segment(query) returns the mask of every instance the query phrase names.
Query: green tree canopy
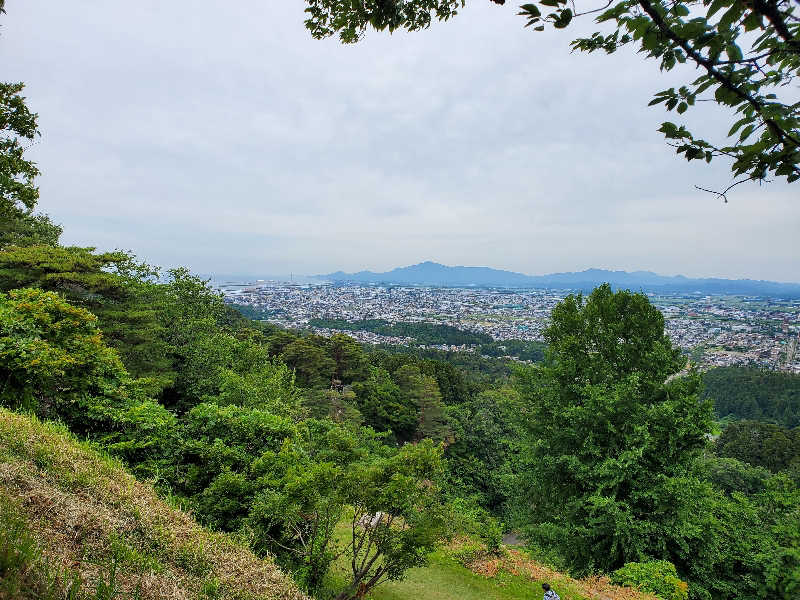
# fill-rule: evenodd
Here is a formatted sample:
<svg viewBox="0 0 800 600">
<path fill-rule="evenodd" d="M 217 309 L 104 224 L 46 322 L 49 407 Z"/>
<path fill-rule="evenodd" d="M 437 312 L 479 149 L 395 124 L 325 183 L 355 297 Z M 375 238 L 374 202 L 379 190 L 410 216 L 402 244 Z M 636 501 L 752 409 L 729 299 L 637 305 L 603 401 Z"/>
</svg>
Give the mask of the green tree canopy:
<svg viewBox="0 0 800 600">
<path fill-rule="evenodd" d="M 56 244 L 62 229 L 54 224 L 45 216 L 33 214 L 40 194 L 34 180 L 40 174 L 35 164 L 24 157 L 24 152 L 39 134 L 37 126 L 37 115 L 29 110 L 21 93 L 24 87 L 23 83 L 0 83 L 0 248 L 11 245 Z"/>
<path fill-rule="evenodd" d="M 417 416 L 416 439 L 429 438 L 438 441 L 448 440 L 451 434 L 444 411 L 444 407 L 437 382 L 433 377 L 422 374 L 415 365 L 405 365 L 396 371 L 393 377 L 399 388 L 404 406 L 415 406 Z"/>
<path fill-rule="evenodd" d="M 711 423 L 710 403 L 698 401 L 699 378 L 693 375 L 666 381 L 686 363 L 664 334 L 662 316 L 643 295 L 624 291 L 614 293 L 606 284 L 587 297 L 569 296 L 552 311 L 552 322 L 545 334 L 549 347 L 545 365 L 519 369 L 517 379 L 524 406 L 524 422 L 528 432 L 520 502 L 528 506 L 531 536 L 555 546 L 571 567 L 582 572 L 609 571 L 628 563 L 660 558 L 684 565 L 686 557 L 672 555 L 687 545 L 685 521 L 691 513 L 693 480 L 693 463 L 705 446 Z"/>
<path fill-rule="evenodd" d="M 171 363 L 165 336 L 168 330 L 163 320 L 158 319 L 156 297 L 161 290 L 155 283 L 156 270 L 138 261 L 127 252 L 96 252 L 94 248 L 31 245 L 27 246 L 10 246 L 0 249 L 0 291 L 29 287 L 58 292 L 75 304 L 89 310 L 96 315 L 108 343 L 119 351 L 128 370 L 136 377 L 152 377 L 159 387 L 172 379 Z"/>
<path fill-rule="evenodd" d="M 366 380 L 355 383 L 353 387 L 359 409 L 364 417 L 366 424 L 381 432 L 391 431 L 398 441 L 408 441 L 412 439 L 417 426 L 417 406 L 406 396 L 402 392 L 386 370 L 375 367 L 370 367 L 369 376 Z"/>
<path fill-rule="evenodd" d="M 712 161 L 720 156 L 731 160 L 733 177 L 743 177 L 733 183 L 779 177 L 791 182 L 800 179 L 800 109 L 793 80 L 800 74 L 800 22 L 796 0 L 640 0 L 604 1 L 541 0 L 521 5 L 520 13 L 527 25 L 540 32 L 547 26 L 566 29 L 576 17 L 591 15 L 605 30 L 572 41 L 573 50 L 613 52 L 629 44 L 645 57 L 655 59 L 663 72 L 687 64 L 685 85 L 657 92 L 650 105 L 663 104 L 668 111 L 684 114 L 699 102 L 711 101 L 731 114 L 731 127 L 727 137 L 712 142 L 696 136 L 683 125 L 666 122 L 659 128 L 671 146 L 688 160 Z M 448 20 L 466 4 L 466 0 L 366 0 L 356 3 L 337 0 L 306 0 L 306 26 L 316 39 L 336 35 L 345 43 L 358 42 L 369 26 L 377 30 L 421 30 L 436 20 Z M 505 0 L 491 0 L 502 5 Z"/>
<path fill-rule="evenodd" d="M 770 476 L 770 472 L 766 468 L 749 464 L 733 458 L 717 457 L 712 455 L 701 461 L 700 465 L 704 472 L 706 478 L 717 488 L 730 495 L 737 492 L 749 496 L 761 492 Z"/>
<path fill-rule="evenodd" d="M 329 339 L 328 346 L 328 350 L 336 365 L 334 377 L 345 383 L 351 383 L 356 380 L 360 380 L 365 378 L 367 374 L 367 361 L 366 356 L 359 343 L 352 338 L 342 334 L 335 334 Z"/>
<path fill-rule="evenodd" d="M 345 543 L 344 551 L 349 563 L 350 583 L 338 596 L 335 600 L 358 600 L 376 586 L 385 581 L 402 579 L 409 568 L 423 566 L 428 556 L 448 534 L 447 512 L 438 487 L 443 474 L 442 450 L 428 439 L 418 444 L 407 444 L 394 454 L 355 466 L 352 472 L 354 484 L 349 498 L 353 511 L 350 521 L 350 532 Z"/>
<path fill-rule="evenodd" d="M 42 411 L 47 414 L 48 407 L 62 401 L 81 399 L 84 395 L 102 394 L 109 388 L 116 388 L 128 377 L 116 352 L 105 345 L 97 325 L 97 318 L 86 310 L 72 305 L 55 293 L 25 288 L 0 295 L 0 380 L 4 381 L 0 393 L 0 401 L 13 407 L 24 406 Z"/>
<path fill-rule="evenodd" d="M 448 424 L 452 431 L 453 441 L 447 446 L 445 456 L 448 462 L 448 484 L 458 495 L 473 498 L 482 506 L 496 512 L 506 507 L 506 502 L 512 495 L 517 457 L 519 452 L 519 441 L 522 432 L 518 424 L 518 412 L 521 406 L 519 395 L 513 388 L 502 388 L 497 390 L 489 390 L 462 404 L 447 407 Z"/>
<path fill-rule="evenodd" d="M 703 375 L 703 397 L 713 399 L 716 416 L 720 418 L 728 417 L 776 423 L 790 428 L 800 426 L 800 374 L 771 371 L 759 368 L 737 366 L 712 368 Z"/>
<path fill-rule="evenodd" d="M 721 457 L 733 458 L 757 467 L 762 467 L 774 472 L 789 469 L 793 467 L 800 472 L 800 427 L 792 430 L 773 424 L 762 423 L 755 421 L 742 421 L 729 424 L 715 443 L 715 452 Z"/>
<path fill-rule="evenodd" d="M 571 391 L 580 394 L 586 385 L 612 385 L 634 374 L 639 377 L 639 384 L 650 387 L 660 387 L 666 378 L 678 372 L 687 364 L 679 349 L 674 347 L 665 332 L 663 315 L 644 295 L 625 292 L 614 293 L 607 283 L 593 290 L 589 297 L 570 295 L 554 307 L 551 315 L 552 323 L 543 333 L 549 346 L 546 353 L 548 371 L 557 379 L 561 393 L 569 395 Z"/>
<path fill-rule="evenodd" d="M 140 474 L 149 475 L 167 462 L 172 450 L 172 437 L 175 427 L 174 417 L 163 407 L 147 398 L 138 382 L 130 378 L 116 351 L 105 344 L 95 316 L 82 308 L 74 306 L 56 293 L 33 289 L 21 289 L 0 296 L 0 404 L 33 410 L 42 418 L 63 420 L 75 432 L 102 441 L 110 451 L 123 458 Z"/>
<path fill-rule="evenodd" d="M 337 367 L 336 362 L 328 356 L 323 345 L 315 344 L 313 339 L 306 337 L 299 337 L 284 347 L 280 356 L 290 368 L 294 369 L 299 384 L 308 387 L 325 387 L 330 386 Z"/>
</svg>

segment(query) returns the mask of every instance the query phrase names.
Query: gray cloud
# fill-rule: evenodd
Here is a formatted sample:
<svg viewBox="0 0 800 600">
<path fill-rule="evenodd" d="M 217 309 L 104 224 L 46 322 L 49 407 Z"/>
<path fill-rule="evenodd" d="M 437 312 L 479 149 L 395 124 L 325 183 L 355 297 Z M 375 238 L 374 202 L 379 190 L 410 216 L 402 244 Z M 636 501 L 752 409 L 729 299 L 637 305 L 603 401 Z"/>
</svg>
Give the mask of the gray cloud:
<svg viewBox="0 0 800 600">
<path fill-rule="evenodd" d="M 361 45 L 343 47 L 334 40 L 313 41 L 303 28 L 303 3 L 254 0 L 231 3 L 146 1 L 123 5 L 99 0 L 76 3 L 10 0 L 0 33 L 0 55 L 7 79 L 27 81 L 29 102 L 41 115 L 42 140 L 31 151 L 43 171 L 41 208 L 65 225 L 65 242 L 131 249 L 150 262 L 221 273 L 315 273 L 333 270 L 385 269 L 428 259 L 454 264 L 486 265 L 532 273 L 599 267 L 654 270 L 668 274 L 800 280 L 797 234 L 800 230 L 798 191 L 782 183 L 738 188 L 727 206 L 692 186 L 722 187 L 730 180 L 725 163 L 704 167 L 679 161 L 655 131 L 666 116 L 660 108 L 646 108 L 652 93 L 678 83 L 682 74 L 663 74 L 631 52 L 611 56 L 570 54 L 567 43 L 581 31 L 531 33 L 513 9 L 475 0 L 458 18 L 417 34 L 369 35 Z M 727 117 L 705 105 L 687 116 L 708 135 L 725 135 Z"/>
</svg>

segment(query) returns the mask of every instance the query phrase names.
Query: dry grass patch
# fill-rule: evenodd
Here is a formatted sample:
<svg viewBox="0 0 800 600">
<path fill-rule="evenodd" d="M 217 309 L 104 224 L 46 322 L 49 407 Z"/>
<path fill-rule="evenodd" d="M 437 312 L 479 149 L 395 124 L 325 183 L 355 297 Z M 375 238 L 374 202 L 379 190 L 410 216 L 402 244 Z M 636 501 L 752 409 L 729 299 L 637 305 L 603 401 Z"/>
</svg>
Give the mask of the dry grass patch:
<svg viewBox="0 0 800 600">
<path fill-rule="evenodd" d="M 0 409 L 0 492 L 17 503 L 46 562 L 53 568 L 77 573 L 87 590 L 111 582 L 123 597 L 148 599 L 175 598 L 302 600 L 307 599 L 271 560 L 261 560 L 229 536 L 211 532 L 201 527 L 187 514 L 173 508 L 159 498 L 150 486 L 137 481 L 116 461 L 77 441 L 62 428 Z"/>
</svg>

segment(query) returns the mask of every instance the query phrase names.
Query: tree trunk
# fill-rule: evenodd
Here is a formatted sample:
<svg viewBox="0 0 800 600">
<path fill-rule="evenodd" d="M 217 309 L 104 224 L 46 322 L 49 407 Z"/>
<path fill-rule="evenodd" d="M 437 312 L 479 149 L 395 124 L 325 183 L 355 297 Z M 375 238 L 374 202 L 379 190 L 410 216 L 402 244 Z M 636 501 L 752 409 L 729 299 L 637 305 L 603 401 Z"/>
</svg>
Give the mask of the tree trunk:
<svg viewBox="0 0 800 600">
<path fill-rule="evenodd" d="M 336 600 L 362 600 L 368 590 L 364 583 L 359 583 L 356 591 L 353 595 L 352 590 L 354 586 L 350 586 L 344 591 L 339 594 L 336 598 Z"/>
</svg>

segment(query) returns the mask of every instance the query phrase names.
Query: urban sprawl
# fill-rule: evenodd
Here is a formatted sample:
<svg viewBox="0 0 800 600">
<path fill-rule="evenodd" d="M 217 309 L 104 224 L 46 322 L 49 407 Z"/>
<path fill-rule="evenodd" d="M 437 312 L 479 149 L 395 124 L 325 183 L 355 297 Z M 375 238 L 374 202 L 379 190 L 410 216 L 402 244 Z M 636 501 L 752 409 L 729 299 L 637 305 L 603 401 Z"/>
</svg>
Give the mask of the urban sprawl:
<svg viewBox="0 0 800 600">
<path fill-rule="evenodd" d="M 449 325 L 460 329 L 487 334 L 498 341 L 517 339 L 542 341 L 552 307 L 571 292 L 556 290 L 523 290 L 363 285 L 303 284 L 260 282 L 245 284 L 228 282 L 217 285 L 229 303 L 246 306 L 257 311 L 264 320 L 288 328 L 309 328 L 310 319 L 341 319 L 349 321 L 380 319 L 390 322 L 423 322 Z M 754 364 L 778 370 L 800 373 L 800 300 L 736 296 L 712 296 L 697 294 L 650 294 L 650 299 L 664 314 L 668 336 L 690 355 L 693 363 L 701 368 L 739 364 Z M 366 331 L 346 331 L 349 335 L 363 343 L 378 344 L 414 344 L 411 338 L 389 337 Z M 472 346 L 427 346 L 443 350 L 476 351 Z M 311 327 L 317 334 L 330 335 L 338 331 Z"/>
</svg>

